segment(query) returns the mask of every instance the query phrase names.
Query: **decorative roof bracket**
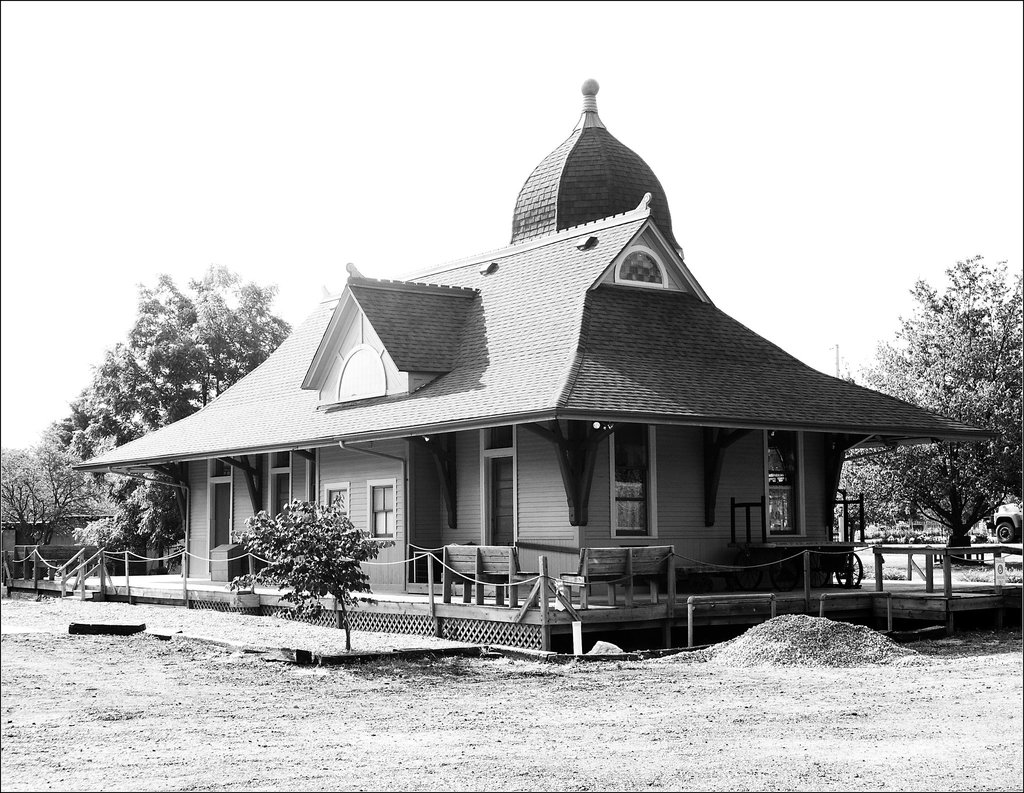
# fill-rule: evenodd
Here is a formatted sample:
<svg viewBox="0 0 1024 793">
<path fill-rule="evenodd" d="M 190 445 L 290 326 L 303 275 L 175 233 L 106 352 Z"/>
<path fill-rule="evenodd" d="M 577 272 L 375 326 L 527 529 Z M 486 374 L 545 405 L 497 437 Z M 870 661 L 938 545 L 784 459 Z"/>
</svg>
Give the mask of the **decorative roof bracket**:
<svg viewBox="0 0 1024 793">
<path fill-rule="evenodd" d="M 826 490 L 823 502 L 825 512 L 823 516 L 826 526 L 830 526 L 833 520 L 836 495 L 839 486 L 845 455 L 848 450 L 871 437 L 867 436 L 842 433 L 825 433 L 825 486 Z"/>
<path fill-rule="evenodd" d="M 566 433 L 563 433 L 560 423 L 556 420 L 543 425 L 534 423 L 521 425 L 554 445 L 567 500 L 570 526 L 585 526 L 588 522 L 588 506 L 599 444 L 614 431 L 614 425 L 600 425 L 596 428 L 586 421 L 569 420 Z"/>
<path fill-rule="evenodd" d="M 254 515 L 263 509 L 262 501 L 262 493 L 260 473 L 258 467 L 258 458 L 246 456 L 241 458 L 227 457 L 219 458 L 227 464 L 242 471 L 253 511 Z"/>
<path fill-rule="evenodd" d="M 705 525 L 709 527 L 714 525 L 718 492 L 725 450 L 745 435 L 749 434 L 753 430 L 747 429 L 739 429 L 731 430 L 723 428 L 704 427 L 703 433 Z"/>
<path fill-rule="evenodd" d="M 179 487 L 175 487 L 175 500 L 184 525 L 187 520 L 187 503 L 185 491 L 188 487 L 187 476 L 184 463 L 169 463 L 165 464 L 159 464 L 151 466 L 154 471 L 160 473 L 169 478 Z"/>
<path fill-rule="evenodd" d="M 438 475 L 443 487 L 442 491 L 447 515 L 448 526 L 452 529 L 457 528 L 457 502 L 455 449 L 450 434 L 432 437 L 412 436 L 410 440 L 429 452 L 434 460 Z"/>
</svg>

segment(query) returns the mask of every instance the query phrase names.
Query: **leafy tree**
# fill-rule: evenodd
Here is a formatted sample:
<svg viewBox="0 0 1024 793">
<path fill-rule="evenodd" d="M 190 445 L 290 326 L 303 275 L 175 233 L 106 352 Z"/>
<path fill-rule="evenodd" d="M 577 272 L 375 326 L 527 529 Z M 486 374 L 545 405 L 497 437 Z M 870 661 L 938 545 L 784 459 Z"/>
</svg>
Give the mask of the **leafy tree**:
<svg viewBox="0 0 1024 793">
<path fill-rule="evenodd" d="M 73 470 L 72 465 L 79 461 L 52 436 L 47 435 L 39 445 L 28 450 L 2 449 L 2 475 L 0 479 L 0 505 L 4 522 L 16 523 L 36 544 L 48 545 L 54 533 L 69 528 L 71 516 L 95 513 L 107 509 L 95 477 Z"/>
<path fill-rule="evenodd" d="M 332 596 L 346 634 L 346 649 L 351 651 L 351 635 L 346 608 L 361 598 L 356 593 L 370 593 L 369 581 L 359 562 L 375 559 L 381 549 L 393 545 L 391 541 L 378 541 L 354 526 L 338 504 L 327 505 L 293 500 L 275 518 L 262 511 L 246 521 L 246 528 L 240 538 L 241 544 L 258 557 L 268 560 L 270 564 L 254 573 L 236 577 L 231 584 L 232 589 L 249 588 L 258 583 L 288 588 L 281 599 L 294 603 L 296 615 L 316 617 L 325 610 L 320 599 L 328 595 Z"/>
<path fill-rule="evenodd" d="M 874 364 L 863 373 L 869 386 L 937 413 L 992 432 L 995 436 L 987 442 L 945 442 L 928 446 L 903 447 L 848 465 L 844 478 L 850 492 L 864 491 L 876 518 L 903 518 L 913 509 L 947 527 L 954 543 L 962 541 L 972 526 L 1002 502 L 1021 499 L 1022 409 L 1022 278 L 1019 272 L 1008 278 L 1005 262 L 992 267 L 976 256 L 947 269 L 948 286 L 943 293 L 919 280 L 912 291 L 916 304 L 913 316 L 904 320 L 894 342 L 880 344 Z"/>
<path fill-rule="evenodd" d="M 92 382 L 71 405 L 71 414 L 53 427 L 57 436 L 71 452 L 87 459 L 183 418 L 200 409 L 259 365 L 286 337 L 291 327 L 270 311 L 277 289 L 244 282 L 224 267 L 211 267 L 202 279 L 191 281 L 183 292 L 168 275 L 161 275 L 153 289 L 140 285 L 137 316 L 126 340 L 109 349 L 93 374 Z M 112 478 L 110 496 L 116 507 L 114 521 L 118 545 L 142 553 L 148 544 L 163 546 L 182 536 L 182 527 L 173 489 L 132 479 Z"/>
</svg>

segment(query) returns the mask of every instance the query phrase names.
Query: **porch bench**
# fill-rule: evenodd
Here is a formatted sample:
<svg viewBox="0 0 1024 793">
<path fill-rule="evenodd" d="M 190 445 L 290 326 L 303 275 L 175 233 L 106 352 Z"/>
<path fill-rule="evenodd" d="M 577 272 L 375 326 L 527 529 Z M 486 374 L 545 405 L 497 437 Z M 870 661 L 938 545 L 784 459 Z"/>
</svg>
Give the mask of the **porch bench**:
<svg viewBox="0 0 1024 793">
<path fill-rule="evenodd" d="M 518 583 L 537 576 L 536 572 L 522 571 L 520 567 L 517 549 L 513 546 L 446 545 L 443 549 L 442 598 L 444 603 L 451 603 L 453 585 L 461 583 L 463 587 L 463 603 L 470 603 L 475 589 L 475 603 L 483 606 L 485 584 L 495 584 L 495 599 L 497 606 L 505 605 L 505 588 L 509 591 L 509 607 L 518 607 Z"/>
<path fill-rule="evenodd" d="M 616 586 L 624 583 L 625 593 L 625 606 L 633 606 L 634 579 L 641 578 L 649 585 L 651 603 L 659 603 L 659 583 L 664 578 L 666 585 L 665 591 L 669 599 L 674 599 L 676 578 L 673 546 L 633 546 L 629 547 L 584 548 L 580 550 L 579 566 L 576 573 L 563 573 L 560 577 L 560 585 L 571 603 L 572 588 L 580 588 L 580 606 L 585 609 L 589 606 L 589 587 L 597 583 L 605 583 L 608 587 L 609 605 L 616 605 Z"/>
</svg>

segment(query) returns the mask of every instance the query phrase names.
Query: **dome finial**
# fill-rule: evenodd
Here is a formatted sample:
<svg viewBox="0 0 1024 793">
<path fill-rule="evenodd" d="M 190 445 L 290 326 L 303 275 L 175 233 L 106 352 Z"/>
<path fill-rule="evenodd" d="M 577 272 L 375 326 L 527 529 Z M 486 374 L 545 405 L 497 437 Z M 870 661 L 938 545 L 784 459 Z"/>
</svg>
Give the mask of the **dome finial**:
<svg viewBox="0 0 1024 793">
<path fill-rule="evenodd" d="M 584 97 L 583 108 L 583 113 L 597 113 L 596 96 L 599 90 L 599 83 L 595 80 L 591 78 L 582 83 L 581 91 Z"/>
<path fill-rule="evenodd" d="M 581 90 L 584 98 L 583 103 L 582 116 L 576 126 L 576 130 L 586 127 L 596 127 L 605 128 L 598 115 L 596 100 L 596 95 L 600 88 L 598 83 L 595 79 L 591 78 L 584 81 L 582 85 Z"/>
</svg>

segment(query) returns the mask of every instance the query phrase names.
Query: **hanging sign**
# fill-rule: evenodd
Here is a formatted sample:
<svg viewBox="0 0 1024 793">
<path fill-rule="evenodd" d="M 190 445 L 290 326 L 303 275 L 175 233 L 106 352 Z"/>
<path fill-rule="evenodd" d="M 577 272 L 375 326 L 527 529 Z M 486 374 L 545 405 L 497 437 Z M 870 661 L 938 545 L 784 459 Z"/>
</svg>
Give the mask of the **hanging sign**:
<svg viewBox="0 0 1024 793">
<path fill-rule="evenodd" d="M 997 557 L 994 561 L 994 582 L 995 586 L 1001 586 L 1006 584 L 1006 564 L 1004 560 Z"/>
</svg>

